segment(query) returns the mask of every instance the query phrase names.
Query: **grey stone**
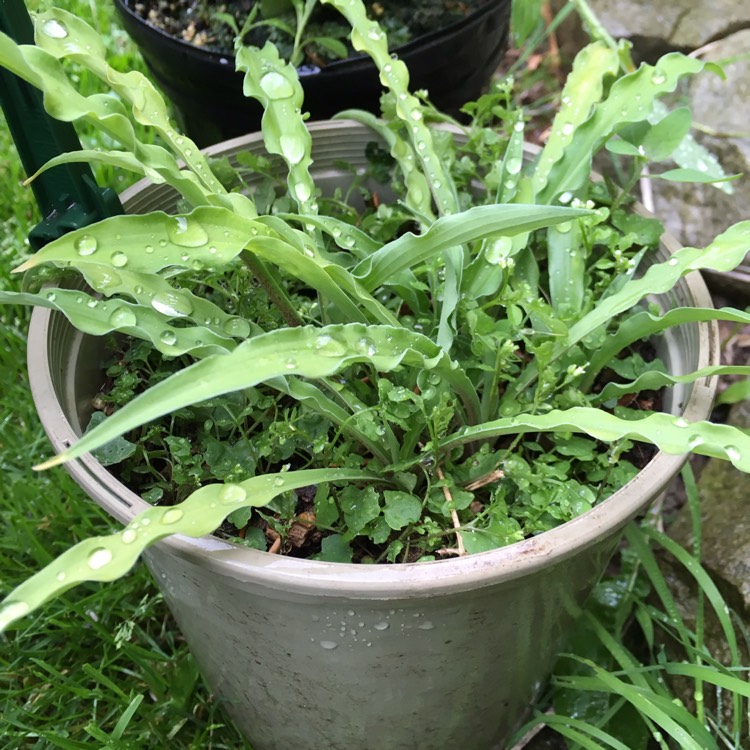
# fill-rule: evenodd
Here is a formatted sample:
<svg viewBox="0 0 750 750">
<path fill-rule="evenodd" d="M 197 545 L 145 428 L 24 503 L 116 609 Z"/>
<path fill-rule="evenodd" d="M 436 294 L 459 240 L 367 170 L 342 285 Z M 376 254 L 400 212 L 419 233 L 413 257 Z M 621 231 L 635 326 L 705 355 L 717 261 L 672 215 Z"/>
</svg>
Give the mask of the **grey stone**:
<svg viewBox="0 0 750 750">
<path fill-rule="evenodd" d="M 694 49 L 714 40 L 726 36 L 739 29 L 750 27 L 750 4 L 745 0 L 718 0 L 711 2 L 704 0 L 672 0 L 668 2 L 656 2 L 648 0 L 589 0 L 589 5 L 608 31 L 615 37 L 632 38 L 635 42 L 647 45 L 655 40 L 672 48 Z"/>
</svg>

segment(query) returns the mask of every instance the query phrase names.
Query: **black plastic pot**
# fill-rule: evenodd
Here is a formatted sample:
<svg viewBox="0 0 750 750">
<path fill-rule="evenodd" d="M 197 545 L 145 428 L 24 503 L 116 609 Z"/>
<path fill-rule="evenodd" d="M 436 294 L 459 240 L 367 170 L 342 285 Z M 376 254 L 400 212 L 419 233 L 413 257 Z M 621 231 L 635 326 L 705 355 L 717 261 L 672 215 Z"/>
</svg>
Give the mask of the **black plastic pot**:
<svg viewBox="0 0 750 750">
<path fill-rule="evenodd" d="M 149 24 L 132 10 L 133 0 L 113 0 L 123 25 L 138 46 L 155 80 L 175 106 L 184 131 L 201 147 L 260 129 L 261 107 L 254 101 L 246 99 L 242 92 L 242 75 L 234 71 L 234 59 L 200 48 L 171 36 Z M 507 46 L 511 0 L 490 0 L 483 7 L 453 25 L 417 38 L 393 51 L 409 66 L 412 90 L 427 89 L 433 102 L 443 111 L 454 114 L 465 103 L 480 95 L 496 69 Z M 322 69 L 301 69 L 300 75 L 305 93 L 305 110 L 310 112 L 312 119 L 326 119 L 346 108 L 359 108 L 378 113 L 382 89 L 375 66 L 369 59 L 362 56 L 332 63 Z"/>
</svg>

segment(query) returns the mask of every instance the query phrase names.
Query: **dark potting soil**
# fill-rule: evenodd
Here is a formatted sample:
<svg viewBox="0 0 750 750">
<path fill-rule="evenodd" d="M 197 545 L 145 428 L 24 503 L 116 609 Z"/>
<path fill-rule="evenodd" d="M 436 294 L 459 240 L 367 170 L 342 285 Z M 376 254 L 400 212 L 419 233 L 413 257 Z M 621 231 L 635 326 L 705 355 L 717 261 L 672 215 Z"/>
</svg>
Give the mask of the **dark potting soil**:
<svg viewBox="0 0 750 750">
<path fill-rule="evenodd" d="M 127 5 L 150 24 L 177 38 L 208 50 L 229 56 L 233 55 L 235 33 L 227 19 L 232 17 L 237 27 L 241 29 L 248 15 L 258 3 L 253 0 L 228 0 L 224 2 L 213 2 L 209 0 L 126 0 Z M 492 0 L 367 0 L 368 17 L 378 21 L 387 33 L 391 48 L 402 46 L 415 38 L 456 23 Z M 311 41 L 303 46 L 306 59 L 303 64 L 322 66 L 341 57 L 335 50 L 343 44 L 349 56 L 357 55 L 348 41 L 349 25 L 334 8 L 317 3 L 302 37 Z M 268 39 L 276 45 L 284 58 L 289 59 L 291 53 L 293 40 L 289 33 L 273 25 L 264 25 L 250 31 L 245 38 L 245 43 L 262 46 Z M 287 10 L 272 19 L 295 28 L 295 13 Z M 334 40 L 339 45 L 328 43 L 322 40 Z M 264 18 L 259 14 L 256 22 Z"/>
</svg>

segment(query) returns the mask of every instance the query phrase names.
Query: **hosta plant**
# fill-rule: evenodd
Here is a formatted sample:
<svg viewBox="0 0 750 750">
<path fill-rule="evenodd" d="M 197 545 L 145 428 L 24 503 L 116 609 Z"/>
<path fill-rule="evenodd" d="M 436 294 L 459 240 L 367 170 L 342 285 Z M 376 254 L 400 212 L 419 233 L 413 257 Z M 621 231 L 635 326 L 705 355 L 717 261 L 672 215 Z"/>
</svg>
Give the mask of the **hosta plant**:
<svg viewBox="0 0 750 750">
<path fill-rule="evenodd" d="M 683 110 L 649 123 L 659 96 L 674 91 L 681 78 L 714 67 L 676 53 L 622 75 L 617 49 L 597 41 L 579 53 L 562 95 L 560 110 L 540 154 L 524 152 L 524 115 L 513 108 L 506 83 L 470 106 L 471 127 L 453 126 L 410 90 L 407 67 L 389 54 L 385 33 L 367 17 L 361 0 L 325 0 L 350 22 L 352 44 L 375 60 L 385 90 L 383 120 L 348 112 L 374 131 L 368 175 L 352 174 L 350 191 L 322 196 L 311 175 L 311 140 L 296 72 L 271 45 L 258 49 L 237 46 L 237 65 L 245 74 L 245 93 L 264 104 L 263 135 L 271 159 L 247 157 L 236 172 L 210 162 L 172 126 L 161 98 L 145 78 L 110 68 L 97 35 L 80 19 L 57 9 L 35 17 L 36 46 L 20 46 L 0 36 L 0 63 L 43 91 L 48 112 L 62 120 L 91 122 L 112 139 L 113 149 L 71 153 L 52 161 L 92 160 L 127 168 L 180 192 L 184 211 L 111 217 L 53 241 L 16 270 L 30 273 L 26 291 L 1 291 L 0 301 L 52 307 L 85 333 L 113 337 L 115 356 L 101 400 L 103 412 L 75 445 L 40 466 L 45 469 L 93 451 L 112 461 L 134 451 L 121 438 L 132 431 L 148 471 L 140 471 L 140 489 L 160 502 L 116 533 L 81 542 L 7 596 L 0 614 L 2 628 L 82 580 L 111 580 L 125 574 L 146 546 L 171 533 L 199 536 L 235 526 L 246 544 L 261 546 L 279 538 L 284 552 L 293 527 L 312 530 L 303 552 L 326 560 L 401 563 L 482 552 L 539 533 L 584 512 L 631 479 L 648 456 L 636 448 L 643 443 L 676 455 L 691 451 L 728 459 L 741 470 L 750 470 L 750 437 L 735 429 L 658 412 L 658 391 L 723 372 L 719 366 L 692 373 L 669 373 L 654 353 L 659 334 L 672 325 L 720 319 L 748 323 L 750 314 L 734 309 L 659 309 L 650 298 L 703 267 L 725 272 L 741 262 L 750 246 L 750 221 L 731 227 L 706 248 L 683 248 L 661 263 L 650 257 L 658 244 L 659 223 L 633 214 L 627 190 L 590 177 L 593 156 L 605 146 L 621 160 L 627 187 L 650 161 L 662 161 L 679 146 L 691 123 Z M 71 63 L 101 78 L 108 92 L 83 98 L 68 75 Z M 133 121 L 154 129 L 164 145 L 146 145 L 137 136 Z M 242 189 L 248 168 L 266 177 L 251 176 L 252 190 Z"/>
</svg>

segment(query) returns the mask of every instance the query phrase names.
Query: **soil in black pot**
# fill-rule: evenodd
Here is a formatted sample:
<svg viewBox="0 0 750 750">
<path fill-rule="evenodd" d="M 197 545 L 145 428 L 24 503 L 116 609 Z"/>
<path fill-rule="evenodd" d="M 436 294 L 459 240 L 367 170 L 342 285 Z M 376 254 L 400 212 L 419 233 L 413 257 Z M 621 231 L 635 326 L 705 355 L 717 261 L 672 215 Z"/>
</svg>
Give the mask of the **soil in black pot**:
<svg viewBox="0 0 750 750">
<path fill-rule="evenodd" d="M 296 18 L 293 8 L 285 0 L 263 3 L 252 0 L 229 0 L 223 3 L 204 0 L 131 0 L 127 4 L 152 25 L 177 38 L 211 51 L 232 56 L 235 33 L 231 19 L 237 28 L 242 28 L 249 14 L 258 4 L 268 13 L 267 7 L 274 6 L 279 15 L 265 16 L 259 11 L 255 22 L 271 20 L 273 25 L 262 24 L 251 29 L 245 38 L 246 43 L 261 46 L 268 40 L 276 45 L 283 57 L 291 58 L 294 39 L 281 25 L 295 29 Z M 379 22 L 387 32 L 391 47 L 401 46 L 413 39 L 453 24 L 485 5 L 490 0 L 371 0 L 366 3 L 369 17 Z M 305 58 L 298 64 L 322 67 L 329 62 L 356 55 L 349 41 L 349 26 L 334 8 L 317 3 L 304 31 L 303 39 L 309 40 L 302 48 Z M 278 12 L 286 4 L 290 9 Z"/>
</svg>

